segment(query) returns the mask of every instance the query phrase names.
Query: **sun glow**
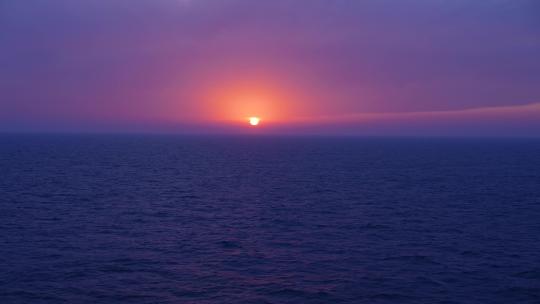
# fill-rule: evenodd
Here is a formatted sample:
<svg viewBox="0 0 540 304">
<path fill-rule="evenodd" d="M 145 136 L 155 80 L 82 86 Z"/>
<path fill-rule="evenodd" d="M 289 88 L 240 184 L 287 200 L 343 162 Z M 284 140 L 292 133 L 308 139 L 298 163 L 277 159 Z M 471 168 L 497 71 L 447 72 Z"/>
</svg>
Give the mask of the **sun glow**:
<svg viewBox="0 0 540 304">
<path fill-rule="evenodd" d="M 238 80 L 232 77 L 229 79 L 226 77 L 215 84 L 209 84 L 207 88 L 201 88 L 200 91 L 204 94 L 201 99 L 208 117 L 212 120 L 234 125 L 247 125 L 252 127 L 289 121 L 293 117 L 292 114 L 295 110 L 295 104 L 300 100 L 287 85 L 275 81 L 270 77 L 265 77 L 261 78 L 254 76 L 249 80 Z M 264 117 L 258 116 L 264 114 Z"/>
<path fill-rule="evenodd" d="M 252 126 L 257 126 L 260 122 L 260 118 L 258 117 L 249 117 L 249 124 Z"/>
</svg>

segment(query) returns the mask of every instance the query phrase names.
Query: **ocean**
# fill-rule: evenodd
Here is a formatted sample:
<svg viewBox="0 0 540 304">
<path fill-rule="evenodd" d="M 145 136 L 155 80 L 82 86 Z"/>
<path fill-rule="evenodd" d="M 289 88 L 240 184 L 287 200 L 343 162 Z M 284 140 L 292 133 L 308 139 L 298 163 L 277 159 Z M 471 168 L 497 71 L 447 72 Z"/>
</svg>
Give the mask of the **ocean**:
<svg viewBox="0 0 540 304">
<path fill-rule="evenodd" d="M 103 135 L 0 135 L 0 303 L 482 303 L 540 303 L 540 139 L 443 138 L 392 138 L 239 136 Z"/>
</svg>

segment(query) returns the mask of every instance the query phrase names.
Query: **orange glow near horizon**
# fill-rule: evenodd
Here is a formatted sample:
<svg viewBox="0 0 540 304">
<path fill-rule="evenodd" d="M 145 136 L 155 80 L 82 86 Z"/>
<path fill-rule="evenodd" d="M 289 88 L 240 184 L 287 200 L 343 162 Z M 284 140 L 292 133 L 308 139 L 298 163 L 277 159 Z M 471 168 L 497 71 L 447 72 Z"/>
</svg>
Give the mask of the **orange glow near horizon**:
<svg viewBox="0 0 540 304">
<path fill-rule="evenodd" d="M 205 103 L 207 107 L 210 120 L 232 123 L 244 123 L 247 119 L 253 127 L 260 123 L 260 117 L 253 114 L 264 114 L 264 118 L 265 122 L 274 123 L 278 123 L 290 120 L 294 115 L 293 103 L 295 100 L 285 88 L 262 81 L 253 81 L 249 82 L 227 82 L 209 91 L 205 98 Z M 257 123 L 253 125 L 254 118 L 258 119 Z"/>
</svg>

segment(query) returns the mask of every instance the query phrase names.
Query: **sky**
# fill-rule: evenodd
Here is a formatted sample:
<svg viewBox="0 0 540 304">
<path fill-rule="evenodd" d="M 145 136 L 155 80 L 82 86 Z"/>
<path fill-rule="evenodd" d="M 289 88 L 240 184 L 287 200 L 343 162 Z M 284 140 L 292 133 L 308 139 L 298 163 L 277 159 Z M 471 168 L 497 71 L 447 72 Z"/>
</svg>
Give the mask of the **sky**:
<svg viewBox="0 0 540 304">
<path fill-rule="evenodd" d="M 443 135 L 540 136 L 540 1 L 532 0 L 171 0 L 0 0 L 0 132 L 112 132 L 342 134 L 351 135 Z M 261 117 L 260 126 L 250 127 L 246 121 L 249 116 Z"/>
</svg>

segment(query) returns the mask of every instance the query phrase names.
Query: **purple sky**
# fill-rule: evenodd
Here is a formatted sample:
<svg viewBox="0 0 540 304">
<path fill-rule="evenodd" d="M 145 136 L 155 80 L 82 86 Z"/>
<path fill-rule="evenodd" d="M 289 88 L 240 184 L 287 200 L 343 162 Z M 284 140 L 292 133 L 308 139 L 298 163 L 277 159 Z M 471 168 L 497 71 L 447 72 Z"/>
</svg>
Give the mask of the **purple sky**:
<svg viewBox="0 0 540 304">
<path fill-rule="evenodd" d="M 264 122 L 258 131 L 385 135 L 540 135 L 540 1 L 532 0 L 267 0 L 24 0 L 0 0 L 0 131 L 94 131 L 187 132 L 240 131 L 243 115 L 260 115 Z"/>
</svg>

